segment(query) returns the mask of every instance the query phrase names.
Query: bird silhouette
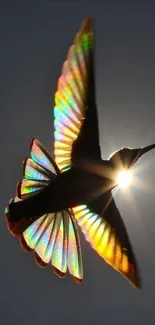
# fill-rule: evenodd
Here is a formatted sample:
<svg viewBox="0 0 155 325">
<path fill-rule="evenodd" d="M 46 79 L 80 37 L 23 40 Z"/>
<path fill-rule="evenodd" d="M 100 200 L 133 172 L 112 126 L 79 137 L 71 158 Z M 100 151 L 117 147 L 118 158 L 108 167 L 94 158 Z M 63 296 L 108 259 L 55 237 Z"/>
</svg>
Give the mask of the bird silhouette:
<svg viewBox="0 0 155 325">
<path fill-rule="evenodd" d="M 94 34 L 91 18 L 85 18 L 74 40 L 73 44 L 69 49 L 66 61 L 64 62 L 55 97 L 54 118 L 54 149 L 55 161 L 36 138 L 32 140 L 30 149 L 31 157 L 26 159 L 23 164 L 23 175 L 17 186 L 15 198 L 11 199 L 5 211 L 8 228 L 12 234 L 18 237 L 23 248 L 27 251 L 33 251 L 36 262 L 43 267 L 51 263 L 54 272 L 61 277 L 65 277 L 67 269 L 77 282 L 81 283 L 83 278 L 83 267 L 80 243 L 77 224 L 81 227 L 83 234 L 92 247 L 105 261 L 124 276 L 137 288 L 141 287 L 140 274 L 129 238 L 125 227 L 112 195 L 112 190 L 118 185 L 116 175 L 120 169 L 130 169 L 143 154 L 155 148 L 155 144 L 142 148 L 137 149 L 125 148 L 117 151 L 107 160 L 102 160 L 99 139 L 98 121 L 96 103 L 94 71 Z"/>
</svg>

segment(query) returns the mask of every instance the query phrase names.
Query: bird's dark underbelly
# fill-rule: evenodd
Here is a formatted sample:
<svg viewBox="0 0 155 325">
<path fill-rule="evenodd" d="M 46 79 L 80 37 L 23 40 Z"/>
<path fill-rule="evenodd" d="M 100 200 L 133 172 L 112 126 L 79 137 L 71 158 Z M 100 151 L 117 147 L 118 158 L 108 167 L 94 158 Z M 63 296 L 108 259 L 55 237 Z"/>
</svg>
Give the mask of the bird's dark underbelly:
<svg viewBox="0 0 155 325">
<path fill-rule="evenodd" d="M 45 200 L 49 201 L 49 208 L 51 209 L 60 210 L 60 205 L 62 209 L 75 206 L 81 204 L 85 203 L 103 192 L 109 182 L 109 181 L 98 176 L 94 174 L 91 174 L 82 170 L 71 170 L 58 176 L 54 183 L 51 183 L 48 189 L 45 189 L 44 194 L 46 198 Z M 51 200 L 48 200 L 50 196 Z"/>
<path fill-rule="evenodd" d="M 87 172 L 83 170 L 76 169 L 72 169 L 68 171 L 58 175 L 54 181 L 44 189 L 41 193 L 34 195 L 30 198 L 24 200 L 10 205 L 10 216 L 13 215 L 17 217 L 30 218 L 36 218 L 46 213 L 55 212 L 61 211 L 61 210 L 77 206 L 77 205 L 86 204 L 110 188 L 110 184 L 108 179 Z"/>
</svg>

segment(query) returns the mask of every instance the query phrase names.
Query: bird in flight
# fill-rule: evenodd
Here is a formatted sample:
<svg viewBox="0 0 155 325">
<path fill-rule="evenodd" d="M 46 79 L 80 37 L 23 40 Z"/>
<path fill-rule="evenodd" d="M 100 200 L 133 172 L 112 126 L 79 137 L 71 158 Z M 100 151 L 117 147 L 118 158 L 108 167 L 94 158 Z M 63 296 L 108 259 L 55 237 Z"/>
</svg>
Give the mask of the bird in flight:
<svg viewBox="0 0 155 325">
<path fill-rule="evenodd" d="M 55 95 L 54 120 L 54 149 L 55 161 L 36 138 L 32 140 L 30 148 L 30 157 L 23 162 L 23 175 L 16 188 L 16 194 L 5 209 L 6 220 L 9 231 L 18 238 L 23 248 L 28 252 L 33 252 L 35 259 L 39 266 L 44 267 L 51 264 L 54 272 L 60 277 L 64 277 L 68 270 L 77 283 L 81 283 L 83 279 L 83 267 L 78 225 L 80 227 L 86 239 L 97 253 L 112 267 L 118 271 L 136 287 L 141 288 L 141 281 L 136 259 L 126 229 L 112 195 L 112 191 L 118 184 L 118 171 L 128 171 L 143 154 L 154 148 L 155 144 L 140 149 L 123 148 L 112 154 L 108 160 L 102 160 L 99 139 L 98 118 L 97 114 L 94 73 L 94 32 L 91 18 L 85 18 L 77 34 L 64 62 Z"/>
</svg>

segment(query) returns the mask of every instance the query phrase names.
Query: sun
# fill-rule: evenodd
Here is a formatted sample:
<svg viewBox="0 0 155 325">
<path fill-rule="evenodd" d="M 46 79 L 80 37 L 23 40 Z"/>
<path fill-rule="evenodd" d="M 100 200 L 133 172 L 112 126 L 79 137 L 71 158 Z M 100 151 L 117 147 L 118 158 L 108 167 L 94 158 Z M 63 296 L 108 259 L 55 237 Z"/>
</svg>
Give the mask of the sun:
<svg viewBox="0 0 155 325">
<path fill-rule="evenodd" d="M 119 188 L 124 189 L 128 188 L 132 181 L 132 174 L 130 170 L 122 170 L 118 172 L 117 177 L 117 181 Z"/>
</svg>

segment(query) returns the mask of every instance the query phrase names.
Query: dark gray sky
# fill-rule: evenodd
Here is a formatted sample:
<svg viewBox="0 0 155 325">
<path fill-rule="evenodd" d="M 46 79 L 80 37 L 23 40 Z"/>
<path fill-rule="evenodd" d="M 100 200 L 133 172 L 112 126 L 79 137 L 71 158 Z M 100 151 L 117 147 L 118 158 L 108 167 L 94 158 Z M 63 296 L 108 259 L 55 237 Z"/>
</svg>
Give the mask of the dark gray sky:
<svg viewBox="0 0 155 325">
<path fill-rule="evenodd" d="M 137 147 L 155 142 L 155 1 L 141 1 L 116 1 L 45 1 L 3 0 L 0 7 L 0 95 L 1 187 L 1 216 L 0 231 L 1 251 L 0 274 L 0 323 L 16 325 L 37 324 L 72 324 L 76 325 L 113 324 L 147 324 L 151 325 L 155 324 L 155 310 L 154 306 L 155 296 L 155 198 L 155 151 L 150 152 L 138 164 L 144 171 L 138 174 L 145 188 L 132 190 L 133 201 L 119 192 L 116 196 L 116 201 L 128 230 L 141 270 L 143 282 L 143 290 L 139 291 L 133 288 L 124 278 L 107 266 L 104 262 L 89 246 L 81 236 L 84 265 L 84 283 L 80 286 L 73 282 L 71 277 L 62 280 L 53 275 L 49 267 L 43 270 L 38 268 L 34 262 L 32 256 L 24 253 L 16 239 L 7 232 L 3 210 L 5 205 L 14 193 L 16 183 L 21 175 L 21 162 L 29 153 L 29 143 L 32 137 L 37 137 L 49 151 L 53 151 L 53 96 L 55 91 L 60 70 L 69 46 L 72 42 L 81 22 L 85 16 L 90 15 L 94 18 L 96 38 L 96 81 L 100 131 L 100 140 L 103 158 L 107 158 L 112 151 L 124 146 Z"/>
</svg>

